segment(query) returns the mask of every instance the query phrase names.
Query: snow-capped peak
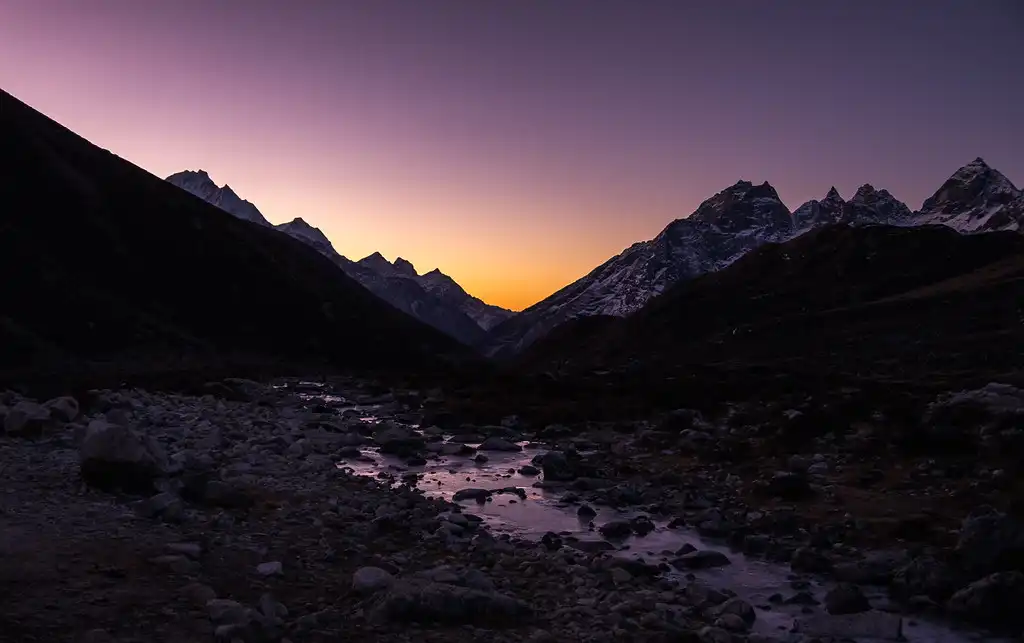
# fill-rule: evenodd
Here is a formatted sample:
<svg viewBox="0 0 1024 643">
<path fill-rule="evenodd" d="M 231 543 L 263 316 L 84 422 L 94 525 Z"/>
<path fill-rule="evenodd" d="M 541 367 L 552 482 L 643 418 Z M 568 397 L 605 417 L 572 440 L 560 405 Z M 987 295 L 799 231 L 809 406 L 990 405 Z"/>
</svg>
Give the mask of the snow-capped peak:
<svg viewBox="0 0 1024 643">
<path fill-rule="evenodd" d="M 841 204 L 845 203 L 844 199 L 841 196 L 836 188 L 833 185 L 828 192 L 825 197 L 821 202 L 824 203 L 836 203 Z"/>
<path fill-rule="evenodd" d="M 921 209 L 915 216 L 915 221 L 920 224 L 943 224 L 964 232 L 976 232 L 1000 229 L 1020 229 L 1024 222 L 1024 194 L 1005 176 L 988 165 L 982 158 L 978 157 L 952 174 L 933 196 L 924 201 Z"/>
<path fill-rule="evenodd" d="M 269 227 L 271 225 L 257 208 L 251 203 L 241 198 L 228 186 L 218 187 L 205 170 L 201 169 L 197 171 L 183 171 L 167 177 L 167 181 L 214 205 L 238 218 Z"/>
</svg>

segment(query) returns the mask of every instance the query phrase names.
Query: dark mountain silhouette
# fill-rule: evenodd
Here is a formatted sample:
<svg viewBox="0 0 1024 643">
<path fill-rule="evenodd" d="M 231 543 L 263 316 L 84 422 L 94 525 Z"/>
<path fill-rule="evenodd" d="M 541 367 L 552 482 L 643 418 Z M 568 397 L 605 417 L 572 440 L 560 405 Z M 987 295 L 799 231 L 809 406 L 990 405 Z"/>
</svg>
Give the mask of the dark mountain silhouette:
<svg viewBox="0 0 1024 643">
<path fill-rule="evenodd" d="M 733 386 L 746 387 L 748 396 L 768 385 L 815 386 L 821 378 L 911 383 L 943 387 L 987 383 L 992 378 L 1020 372 L 1024 364 L 1024 237 L 1012 231 L 964 236 L 947 227 L 846 226 L 841 224 L 815 229 L 786 243 L 764 245 L 723 269 L 679 284 L 630 317 L 586 319 L 570 322 L 530 348 L 519 360 L 519 368 L 566 377 L 618 377 L 620 386 L 664 384 L 676 377 L 713 379 L 728 371 Z"/>
<path fill-rule="evenodd" d="M 441 363 L 440 356 L 464 356 L 462 349 L 444 335 L 391 308 L 341 272 L 335 264 L 305 244 L 268 227 L 248 224 L 85 140 L 7 94 L 0 91 L 0 200 L 5 208 L 0 223 L 0 265 L 5 276 L 0 282 L 0 370 L 8 379 L 49 372 L 66 373 L 96 369 L 139 372 L 182 368 L 207 369 L 233 361 L 271 365 L 276 370 L 290 370 L 290 365 L 315 364 L 333 368 L 413 368 Z"/>
</svg>

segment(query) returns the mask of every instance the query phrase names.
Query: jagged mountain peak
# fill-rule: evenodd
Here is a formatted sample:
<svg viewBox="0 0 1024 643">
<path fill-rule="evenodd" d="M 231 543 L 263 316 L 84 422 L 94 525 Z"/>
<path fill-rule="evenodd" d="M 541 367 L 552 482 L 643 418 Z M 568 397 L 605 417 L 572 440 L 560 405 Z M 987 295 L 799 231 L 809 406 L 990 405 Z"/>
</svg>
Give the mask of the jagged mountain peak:
<svg viewBox="0 0 1024 643">
<path fill-rule="evenodd" d="M 932 196 L 925 200 L 915 217 L 917 224 L 943 224 L 963 232 L 976 232 L 1005 229 L 1019 230 L 1024 226 L 1024 193 L 1019 189 L 1004 175 L 987 164 L 982 158 L 978 157 L 952 174 Z"/>
<path fill-rule="evenodd" d="M 397 257 L 393 264 L 394 268 L 400 273 L 413 277 L 419 276 L 413 264 L 407 260 L 401 257 Z"/>
<path fill-rule="evenodd" d="M 261 225 L 271 227 L 270 223 L 253 204 L 241 198 L 226 184 L 221 188 L 217 185 L 205 170 L 194 171 L 186 170 L 167 177 L 166 181 L 183 189 L 233 215 L 237 218 Z"/>
<path fill-rule="evenodd" d="M 832 186 L 827 193 L 825 197 L 822 202 L 834 201 L 835 202 L 843 203 L 845 202 L 838 191 L 835 186 Z"/>
</svg>

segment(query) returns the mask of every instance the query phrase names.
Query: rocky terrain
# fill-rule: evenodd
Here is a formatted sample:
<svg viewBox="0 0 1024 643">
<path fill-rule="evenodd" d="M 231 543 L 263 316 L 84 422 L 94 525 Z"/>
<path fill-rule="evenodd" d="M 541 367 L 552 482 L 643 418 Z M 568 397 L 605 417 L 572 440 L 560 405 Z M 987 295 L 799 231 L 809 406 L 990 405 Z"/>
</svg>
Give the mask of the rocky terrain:
<svg viewBox="0 0 1024 643">
<path fill-rule="evenodd" d="M 204 396 L 107 389 L 38 403 L 10 392 L 2 396 L 0 578 L 7 599 L 0 613 L 0 639 L 15 641 L 323 641 L 343 639 L 374 641 L 810 641 L 841 637 L 960 641 L 989 634 L 942 625 L 945 617 L 1010 634 L 1019 632 L 1024 530 L 1009 499 L 1015 491 L 1024 392 L 1004 384 L 942 397 L 927 408 L 928 442 L 945 446 L 916 456 L 899 448 L 898 418 L 880 414 L 871 425 L 823 434 L 807 429 L 819 419 L 809 410 L 737 406 L 718 418 L 683 410 L 626 424 L 532 425 L 512 416 L 495 425 L 466 425 L 448 411 L 443 391 L 388 390 L 339 379 L 327 385 L 290 380 L 270 386 L 232 379 L 208 384 Z M 755 596 L 728 570 L 754 569 L 777 586 Z M 535 534 L 551 516 L 574 516 L 579 528 Z M 509 530 L 491 522 L 494 511 L 537 521 Z M 487 464 L 531 455 L 511 471 Z"/>
</svg>

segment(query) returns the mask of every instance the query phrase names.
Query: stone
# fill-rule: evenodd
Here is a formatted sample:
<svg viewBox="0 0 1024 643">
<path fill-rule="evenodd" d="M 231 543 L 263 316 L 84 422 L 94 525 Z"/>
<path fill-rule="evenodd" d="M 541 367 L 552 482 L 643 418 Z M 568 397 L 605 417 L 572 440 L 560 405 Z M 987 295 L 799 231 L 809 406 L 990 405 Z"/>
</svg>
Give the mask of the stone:
<svg viewBox="0 0 1024 643">
<path fill-rule="evenodd" d="M 616 585 L 631 582 L 634 577 L 627 570 L 620 567 L 614 567 L 610 572 L 612 580 Z"/>
<path fill-rule="evenodd" d="M 79 415 L 79 403 L 74 397 L 68 396 L 61 396 L 47 401 L 43 406 L 49 413 L 52 418 L 58 421 L 66 423 L 74 420 Z"/>
<path fill-rule="evenodd" d="M 599 529 L 600 533 L 606 538 L 615 539 L 625 539 L 633 533 L 632 524 L 628 521 L 623 520 L 621 521 L 612 521 L 602 525 Z"/>
<path fill-rule="evenodd" d="M 489 592 L 437 582 L 408 579 L 403 579 L 394 583 L 381 598 L 371 614 L 378 622 L 462 625 L 475 625 L 486 627 L 519 625 L 529 620 L 533 613 L 529 605 L 517 599 L 495 592 Z"/>
<path fill-rule="evenodd" d="M 472 500 L 482 504 L 493 494 L 490 490 L 475 488 L 467 488 L 456 491 L 452 498 L 454 502 L 460 502 L 466 500 Z"/>
<path fill-rule="evenodd" d="M 12 408 L 8 409 L 4 422 L 4 430 L 8 435 L 21 436 L 40 436 L 51 424 L 51 413 L 41 405 L 28 400 L 22 400 Z"/>
<path fill-rule="evenodd" d="M 947 603 L 948 610 L 965 618 L 982 624 L 1019 627 L 1024 623 L 1024 613 L 1021 608 L 1024 604 L 1024 574 L 1018 571 L 996 572 L 969 585 L 956 592 Z"/>
<path fill-rule="evenodd" d="M 387 589 L 394 583 L 394 577 L 388 572 L 378 567 L 368 567 L 359 568 L 353 575 L 353 591 L 359 594 L 370 594 Z"/>
<path fill-rule="evenodd" d="M 578 477 L 577 473 L 571 465 L 564 452 L 558 451 L 551 451 L 540 456 L 538 461 L 543 473 L 544 479 L 550 481 L 571 481 Z"/>
<path fill-rule="evenodd" d="M 259 564 L 256 569 L 257 573 L 263 576 L 281 575 L 283 572 L 283 566 L 281 562 L 277 561 L 272 561 Z"/>
<path fill-rule="evenodd" d="M 249 622 L 251 617 L 250 610 L 241 604 L 235 601 L 227 599 L 211 599 L 206 604 L 207 613 L 211 621 L 217 625 L 243 625 Z"/>
<path fill-rule="evenodd" d="M 733 598 L 726 601 L 716 608 L 715 614 L 719 616 L 733 615 L 740 619 L 745 625 L 744 629 L 748 629 L 756 620 L 756 612 L 754 608 L 750 603 L 738 598 Z M 731 628 L 725 628 L 734 631 L 739 631 Z"/>
<path fill-rule="evenodd" d="M 953 554 L 960 566 L 975 578 L 996 572 L 1014 569 L 1024 569 L 1024 522 L 1012 516 L 994 511 L 982 511 L 965 519 L 962 524 L 958 541 Z"/>
<path fill-rule="evenodd" d="M 197 543 L 170 543 L 166 546 L 169 552 L 185 555 L 193 559 L 199 559 L 202 554 L 202 546 Z"/>
<path fill-rule="evenodd" d="M 144 439 L 126 426 L 112 424 L 104 420 L 95 420 L 90 423 L 79 449 L 81 475 L 87 484 L 105 490 L 121 489 L 130 492 L 154 491 L 156 479 L 162 475 L 166 466 L 166 458 L 154 441 Z"/>
<path fill-rule="evenodd" d="M 168 522 L 180 522 L 184 516 L 184 506 L 181 500 L 174 493 L 168 492 L 165 492 L 155 495 L 139 503 L 136 507 L 136 512 L 141 516 L 147 518 L 160 518 Z"/>
<path fill-rule="evenodd" d="M 482 451 L 492 451 L 515 452 L 522 451 L 522 447 L 503 438 L 497 437 L 489 437 L 480 444 L 478 449 Z"/>
<path fill-rule="evenodd" d="M 730 565 L 731 563 L 728 557 L 720 552 L 709 550 L 698 550 L 684 555 L 671 561 L 671 565 L 677 569 L 686 569 L 695 570 L 706 569 Z"/>
<path fill-rule="evenodd" d="M 183 588 L 182 592 L 190 601 L 199 606 L 204 606 L 216 598 L 216 592 L 208 586 L 200 583 L 191 583 Z"/>
<path fill-rule="evenodd" d="M 535 476 L 540 474 L 540 469 L 531 465 L 525 465 L 520 468 L 518 472 L 522 475 L 527 476 Z"/>
<path fill-rule="evenodd" d="M 699 640 L 703 643 L 733 643 L 733 638 L 729 631 L 719 627 L 706 626 L 698 632 Z"/>
<path fill-rule="evenodd" d="M 594 517 L 598 514 L 591 506 L 584 504 L 578 508 L 577 513 L 578 516 L 585 519 L 589 519 Z"/>
<path fill-rule="evenodd" d="M 830 614 L 837 615 L 852 614 L 865 612 L 871 609 L 870 603 L 858 586 L 850 583 L 840 583 L 827 592 L 824 600 L 826 609 Z"/>
<path fill-rule="evenodd" d="M 381 453 L 405 457 L 415 455 L 424 450 L 426 443 L 425 438 L 410 429 L 388 422 L 381 425 L 374 433 L 374 439 L 378 445 Z"/>
</svg>

